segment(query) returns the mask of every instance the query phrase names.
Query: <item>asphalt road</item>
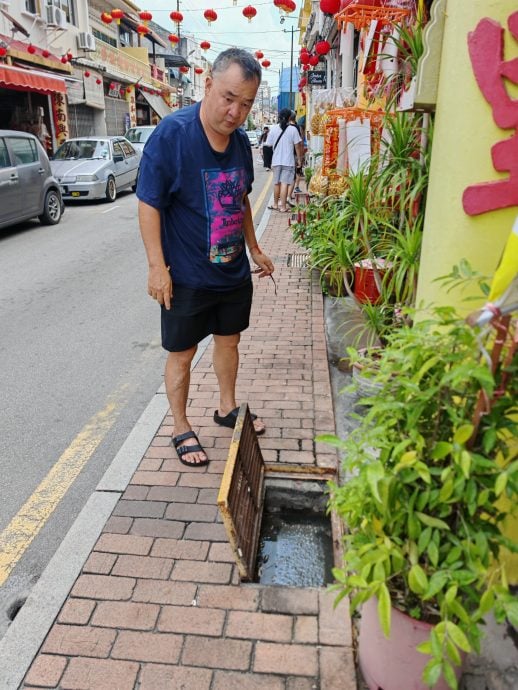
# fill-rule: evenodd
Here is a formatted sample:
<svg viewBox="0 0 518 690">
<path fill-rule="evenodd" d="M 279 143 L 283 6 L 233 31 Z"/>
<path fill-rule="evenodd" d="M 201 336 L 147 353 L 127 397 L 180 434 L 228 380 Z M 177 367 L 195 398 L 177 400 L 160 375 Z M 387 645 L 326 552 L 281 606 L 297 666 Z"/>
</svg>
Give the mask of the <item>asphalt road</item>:
<svg viewBox="0 0 518 690">
<path fill-rule="evenodd" d="M 162 381 L 165 356 L 159 343 L 159 310 L 146 294 L 147 267 L 137 224 L 137 200 L 132 192 L 123 192 L 112 205 L 100 201 L 68 205 L 60 225 L 43 228 L 36 220 L 0 232 L 0 476 L 0 638 L 8 626 L 10 614 L 26 597 Z M 252 209 L 270 177 L 258 163 L 255 188 L 251 198 Z M 269 197 L 267 193 L 256 212 L 256 224 Z M 6 537 L 17 545 L 6 558 Z"/>
</svg>

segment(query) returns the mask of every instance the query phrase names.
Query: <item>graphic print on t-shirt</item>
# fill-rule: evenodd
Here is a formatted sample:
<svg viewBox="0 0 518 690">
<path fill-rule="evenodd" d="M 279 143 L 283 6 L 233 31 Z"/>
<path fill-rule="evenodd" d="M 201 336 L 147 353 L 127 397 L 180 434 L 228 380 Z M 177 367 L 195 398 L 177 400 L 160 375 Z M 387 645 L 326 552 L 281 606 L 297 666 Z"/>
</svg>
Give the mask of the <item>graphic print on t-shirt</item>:
<svg viewBox="0 0 518 690">
<path fill-rule="evenodd" d="M 209 258 L 212 263 L 227 263 L 233 261 L 243 250 L 243 228 L 244 206 L 243 200 L 246 189 L 245 182 L 245 172 L 243 168 L 223 171 L 219 170 L 204 170 L 203 174 L 209 223 Z"/>
</svg>

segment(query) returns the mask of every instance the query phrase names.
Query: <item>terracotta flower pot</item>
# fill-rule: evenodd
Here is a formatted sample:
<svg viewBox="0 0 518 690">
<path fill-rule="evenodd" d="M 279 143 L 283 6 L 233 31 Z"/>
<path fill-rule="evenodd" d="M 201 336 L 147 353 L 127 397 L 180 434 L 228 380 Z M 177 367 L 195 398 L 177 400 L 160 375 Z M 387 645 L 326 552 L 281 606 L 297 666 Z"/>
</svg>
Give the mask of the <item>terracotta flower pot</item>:
<svg viewBox="0 0 518 690">
<path fill-rule="evenodd" d="M 359 641 L 359 659 L 361 671 L 369 690 L 428 690 L 422 679 L 422 672 L 430 657 L 417 651 L 416 647 L 429 638 L 431 624 L 415 620 L 392 607 L 391 628 L 391 636 L 388 640 L 384 635 L 379 625 L 377 609 L 377 599 L 373 597 L 362 605 Z M 434 686 L 434 690 L 450 690 L 442 677 L 439 682 Z M 462 667 L 455 667 L 459 679 L 462 672 Z"/>
</svg>

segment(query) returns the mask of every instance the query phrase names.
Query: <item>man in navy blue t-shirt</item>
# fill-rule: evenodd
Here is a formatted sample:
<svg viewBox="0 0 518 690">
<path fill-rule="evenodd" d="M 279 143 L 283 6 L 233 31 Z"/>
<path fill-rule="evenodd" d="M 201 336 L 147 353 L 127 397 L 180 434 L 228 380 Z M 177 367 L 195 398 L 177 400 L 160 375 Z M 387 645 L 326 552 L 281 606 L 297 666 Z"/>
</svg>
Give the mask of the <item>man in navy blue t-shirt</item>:
<svg viewBox="0 0 518 690">
<path fill-rule="evenodd" d="M 229 49 L 218 56 L 207 79 L 203 101 L 163 119 L 146 143 L 140 167 L 137 194 L 139 201 L 139 222 L 149 264 L 148 292 L 162 307 L 162 345 L 169 352 L 165 373 L 166 389 L 174 421 L 175 434 L 172 441 L 181 462 L 189 466 L 198 467 L 208 464 L 208 458 L 186 416 L 191 363 L 199 342 L 209 334 L 214 334 L 213 362 L 220 389 L 220 403 L 213 420 L 223 426 L 234 427 L 238 409 L 235 397 L 240 332 L 248 327 L 252 296 L 250 267 L 246 252 L 247 247 L 261 277 L 271 275 L 275 266 L 257 245 L 248 195 L 254 178 L 252 153 L 246 134 L 240 128 L 252 107 L 261 78 L 261 68 L 252 55 L 241 49 Z M 264 423 L 254 418 L 256 433 L 264 433 Z"/>
</svg>

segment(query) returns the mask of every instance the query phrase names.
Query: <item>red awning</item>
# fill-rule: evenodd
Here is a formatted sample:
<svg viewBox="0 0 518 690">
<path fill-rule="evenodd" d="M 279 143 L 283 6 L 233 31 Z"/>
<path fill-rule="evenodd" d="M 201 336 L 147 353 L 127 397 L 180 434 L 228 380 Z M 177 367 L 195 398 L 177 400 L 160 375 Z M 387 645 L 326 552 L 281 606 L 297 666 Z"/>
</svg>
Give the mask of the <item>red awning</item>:
<svg viewBox="0 0 518 690">
<path fill-rule="evenodd" d="M 48 73 L 35 70 L 22 69 L 5 65 L 0 65 L 0 87 L 6 88 L 19 91 L 29 91 L 47 95 L 58 92 L 66 94 L 66 86 L 65 81 L 62 77 Z"/>
</svg>

